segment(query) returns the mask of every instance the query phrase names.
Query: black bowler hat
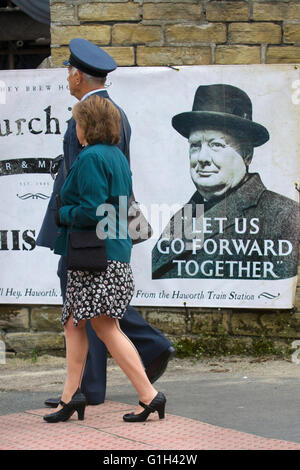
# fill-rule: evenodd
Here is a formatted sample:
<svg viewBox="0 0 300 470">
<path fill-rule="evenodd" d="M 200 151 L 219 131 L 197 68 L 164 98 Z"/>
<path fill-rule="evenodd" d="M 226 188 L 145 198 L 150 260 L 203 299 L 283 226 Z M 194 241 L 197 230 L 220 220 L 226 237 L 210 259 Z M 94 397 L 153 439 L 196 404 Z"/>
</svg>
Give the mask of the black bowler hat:
<svg viewBox="0 0 300 470">
<path fill-rule="evenodd" d="M 116 69 L 117 65 L 113 58 L 98 46 L 84 39 L 79 38 L 75 38 L 70 41 L 69 47 L 71 55 L 69 59 L 62 64 L 69 66 L 73 66 L 83 72 L 96 77 L 105 77 L 110 72 Z"/>
<path fill-rule="evenodd" d="M 180 113 L 172 118 L 172 126 L 181 134 L 188 139 L 191 131 L 201 127 L 206 127 L 208 126 L 237 134 L 241 131 L 249 137 L 254 147 L 260 146 L 269 140 L 269 131 L 262 125 L 252 121 L 252 104 L 250 98 L 245 92 L 238 88 L 227 84 L 213 84 L 215 85 L 199 86 L 195 94 L 192 111 Z"/>
</svg>

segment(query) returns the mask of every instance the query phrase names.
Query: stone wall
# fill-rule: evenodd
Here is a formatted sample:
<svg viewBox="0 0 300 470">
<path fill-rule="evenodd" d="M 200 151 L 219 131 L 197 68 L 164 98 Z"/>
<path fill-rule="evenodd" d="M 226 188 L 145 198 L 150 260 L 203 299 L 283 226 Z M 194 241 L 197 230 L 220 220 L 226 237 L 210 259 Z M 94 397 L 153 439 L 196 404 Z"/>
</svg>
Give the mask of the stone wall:
<svg viewBox="0 0 300 470">
<path fill-rule="evenodd" d="M 36 354 L 47 353 L 56 355 L 64 352 L 65 347 L 64 336 L 60 322 L 61 310 L 60 306 L 30 306 L 8 305 L 0 305 L 0 340 L 4 341 L 7 352 L 34 357 Z"/>
<path fill-rule="evenodd" d="M 300 339 L 300 326 L 299 289 L 298 287 L 298 307 L 291 310 L 253 310 L 194 308 L 175 308 L 139 307 L 139 311 L 148 322 L 159 329 L 174 342 L 181 357 L 191 356 L 197 358 L 203 355 L 219 355 L 232 354 L 261 356 L 266 354 L 287 356 L 291 354 L 294 340 Z M 7 352 L 13 354 L 31 356 L 47 353 L 57 355 L 64 355 L 65 343 L 60 321 L 61 306 L 17 306 L 1 305 L 0 310 L 0 340 L 5 342 Z"/>
<path fill-rule="evenodd" d="M 204 65 L 215 64 L 300 63 L 300 1 L 230 0 L 128 0 L 51 0 L 52 65 L 58 67 L 69 55 L 67 44 L 74 37 L 85 38 L 101 46 L 112 55 L 120 66 Z M 300 280 L 297 287 L 295 307 L 289 311 L 176 308 L 139 308 L 147 320 L 176 342 L 179 354 L 190 354 L 197 358 L 203 354 L 285 354 L 290 352 L 292 342 L 300 337 Z M 64 338 L 60 323 L 60 307 L 0 305 L 0 339 L 5 341 L 7 351 L 21 354 L 64 353 Z"/>
<path fill-rule="evenodd" d="M 206 65 L 211 64 L 300 63 L 300 2 L 284 0 L 269 1 L 257 0 L 236 0 L 232 1 L 214 0 L 107 0 L 103 1 L 93 0 L 51 0 L 52 38 L 52 56 L 54 65 L 59 67 L 68 53 L 67 45 L 72 37 L 80 37 L 90 40 L 100 45 L 112 55 L 120 66 Z"/>
</svg>

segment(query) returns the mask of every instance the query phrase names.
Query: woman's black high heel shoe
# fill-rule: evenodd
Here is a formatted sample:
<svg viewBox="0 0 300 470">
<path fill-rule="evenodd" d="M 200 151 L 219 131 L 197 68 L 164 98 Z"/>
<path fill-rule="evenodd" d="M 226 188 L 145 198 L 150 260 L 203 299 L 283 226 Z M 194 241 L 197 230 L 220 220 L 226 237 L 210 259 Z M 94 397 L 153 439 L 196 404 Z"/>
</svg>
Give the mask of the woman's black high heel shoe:
<svg viewBox="0 0 300 470">
<path fill-rule="evenodd" d="M 149 405 L 145 405 L 143 402 L 139 401 L 139 403 L 145 410 L 138 414 L 131 413 L 123 415 L 123 420 L 127 422 L 144 422 L 152 412 L 153 413 L 157 411 L 160 419 L 164 419 L 165 415 L 165 410 L 166 398 L 163 393 L 159 392 L 158 393 Z"/>
<path fill-rule="evenodd" d="M 78 420 L 84 420 L 84 415 L 86 404 L 86 398 L 79 388 L 74 394 L 70 402 L 66 404 L 62 401 L 59 402 L 63 407 L 62 409 L 54 413 L 48 414 L 43 417 L 44 420 L 51 423 L 55 423 L 61 421 L 66 421 L 73 415 L 76 410 L 78 414 Z"/>
</svg>

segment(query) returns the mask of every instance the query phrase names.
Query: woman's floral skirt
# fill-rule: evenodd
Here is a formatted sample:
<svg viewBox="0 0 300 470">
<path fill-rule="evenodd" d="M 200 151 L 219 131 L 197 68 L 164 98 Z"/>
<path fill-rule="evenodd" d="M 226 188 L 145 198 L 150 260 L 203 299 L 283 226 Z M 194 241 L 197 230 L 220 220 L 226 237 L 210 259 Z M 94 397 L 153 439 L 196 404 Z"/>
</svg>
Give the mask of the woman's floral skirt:
<svg viewBox="0 0 300 470">
<path fill-rule="evenodd" d="M 62 311 L 62 325 L 66 323 L 70 315 L 73 314 L 74 325 L 77 326 L 80 320 L 84 320 L 91 319 L 103 314 L 116 319 L 122 319 L 134 293 L 134 283 L 132 271 L 129 263 L 122 262 L 113 260 L 109 260 L 106 270 L 102 272 L 94 272 L 74 270 L 68 270 L 66 296 Z"/>
</svg>

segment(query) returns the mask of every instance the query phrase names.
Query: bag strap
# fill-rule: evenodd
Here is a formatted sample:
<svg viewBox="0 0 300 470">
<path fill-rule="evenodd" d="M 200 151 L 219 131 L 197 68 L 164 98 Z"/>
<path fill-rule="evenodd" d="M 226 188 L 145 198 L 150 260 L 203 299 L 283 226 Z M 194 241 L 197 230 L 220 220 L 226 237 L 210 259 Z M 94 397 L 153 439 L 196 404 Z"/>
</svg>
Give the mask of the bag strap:
<svg viewBox="0 0 300 470">
<path fill-rule="evenodd" d="M 63 158 L 63 176 L 65 181 L 66 179 L 68 174 L 68 170 L 67 170 L 65 158 Z"/>
<path fill-rule="evenodd" d="M 120 115 L 123 123 L 124 137 L 125 148 L 128 148 L 129 151 L 129 143 L 127 130 L 125 113 L 124 112 L 120 107 L 119 109 Z M 133 191 L 129 199 L 129 205 L 133 204 L 131 203 L 134 202 L 135 202 L 135 197 Z M 128 155 L 127 157 L 129 165 L 130 167 L 130 159 Z"/>
<path fill-rule="evenodd" d="M 120 109 L 119 107 L 120 116 L 121 118 L 124 135 L 124 144 L 125 150 L 127 150 L 127 148 L 129 152 L 129 142 L 127 128 L 126 121 L 126 117 L 124 112 L 121 107 Z M 130 163 L 130 156 L 125 154 L 125 151 L 124 153 L 127 158 L 129 165 Z"/>
</svg>

